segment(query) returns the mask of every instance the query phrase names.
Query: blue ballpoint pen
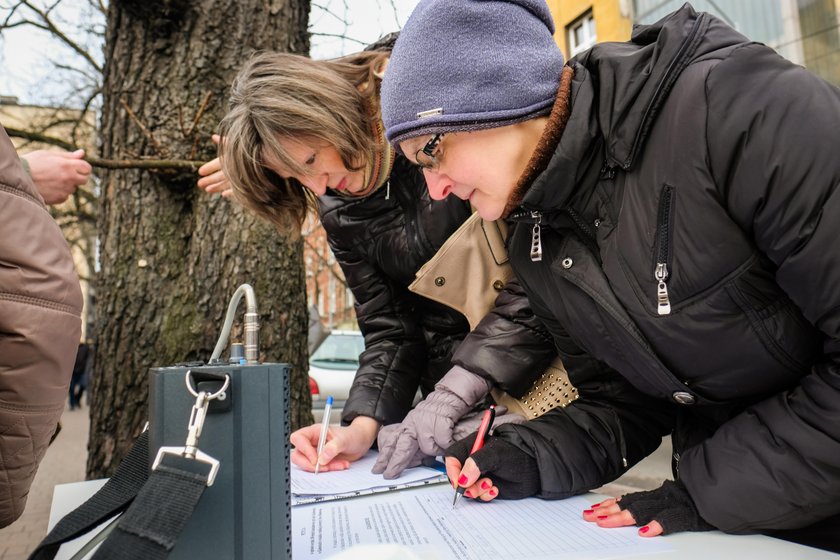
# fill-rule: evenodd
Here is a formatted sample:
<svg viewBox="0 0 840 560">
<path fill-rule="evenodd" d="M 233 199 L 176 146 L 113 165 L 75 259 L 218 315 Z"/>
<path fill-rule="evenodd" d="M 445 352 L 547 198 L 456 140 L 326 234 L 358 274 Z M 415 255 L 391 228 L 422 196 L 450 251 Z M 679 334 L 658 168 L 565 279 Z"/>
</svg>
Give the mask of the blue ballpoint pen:
<svg viewBox="0 0 840 560">
<path fill-rule="evenodd" d="M 315 470 L 315 474 L 318 474 L 320 465 L 320 458 L 327 436 L 330 418 L 331 409 L 333 401 L 333 396 L 328 396 L 326 402 L 323 417 L 320 435 L 317 450 L 317 456 Z"/>
</svg>

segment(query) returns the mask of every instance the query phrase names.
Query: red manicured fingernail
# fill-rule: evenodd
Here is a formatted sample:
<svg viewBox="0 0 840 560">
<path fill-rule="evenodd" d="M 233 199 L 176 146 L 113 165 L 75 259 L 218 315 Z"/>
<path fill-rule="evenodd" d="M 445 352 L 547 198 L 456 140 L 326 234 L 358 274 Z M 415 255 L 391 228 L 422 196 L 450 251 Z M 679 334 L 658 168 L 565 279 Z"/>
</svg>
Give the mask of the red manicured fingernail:
<svg viewBox="0 0 840 560">
<path fill-rule="evenodd" d="M 597 503 L 590 506 L 590 507 L 594 509 L 595 508 L 599 507 L 601 504 L 599 503 Z"/>
<path fill-rule="evenodd" d="M 466 475 L 462 474 L 458 480 L 458 484 L 461 485 L 463 485 L 467 483 L 468 481 L 468 479 Z"/>
<path fill-rule="evenodd" d="M 597 516 L 597 519 L 602 520 L 606 519 L 609 517 L 605 515 L 601 516 Z"/>
<path fill-rule="evenodd" d="M 497 492 L 495 489 L 492 489 L 487 493 L 491 496 L 496 496 Z"/>
<path fill-rule="evenodd" d="M 489 482 L 485 480 L 485 481 L 482 482 L 481 487 L 483 489 L 487 489 L 491 486 Z"/>
<path fill-rule="evenodd" d="M 473 497 L 470 491 L 465 491 L 464 495 L 469 498 L 471 498 Z"/>
<path fill-rule="evenodd" d="M 590 515 L 594 513 L 592 509 L 587 509 L 586 511 L 585 509 L 583 513 L 586 515 Z"/>
<path fill-rule="evenodd" d="M 640 528 L 639 532 L 641 533 L 645 533 L 649 531 L 650 527 L 649 526 L 645 526 L 641 528 Z"/>
</svg>

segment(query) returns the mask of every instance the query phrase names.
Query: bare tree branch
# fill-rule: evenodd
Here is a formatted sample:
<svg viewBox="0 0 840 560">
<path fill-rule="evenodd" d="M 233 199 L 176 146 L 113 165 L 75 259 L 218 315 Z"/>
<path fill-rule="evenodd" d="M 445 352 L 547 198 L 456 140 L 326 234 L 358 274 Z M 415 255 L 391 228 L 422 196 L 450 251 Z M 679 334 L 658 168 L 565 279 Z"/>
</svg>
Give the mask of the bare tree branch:
<svg viewBox="0 0 840 560">
<path fill-rule="evenodd" d="M 201 161 L 170 159 L 135 159 L 111 160 L 92 157 L 83 158 L 94 167 L 113 169 L 177 169 L 195 171 L 206 162 Z M 70 151 L 77 149 L 75 145 L 63 140 L 45 134 L 21 130 L 9 126 L 6 131 L 10 137 L 16 137 L 57 146 Z"/>
<path fill-rule="evenodd" d="M 47 135 L 42 133 L 22 130 L 12 127 L 4 127 L 9 136 L 12 137 L 22 138 L 30 141 L 39 142 L 60 147 L 71 152 L 77 148 L 72 144 L 64 140 Z"/>
<path fill-rule="evenodd" d="M 212 97 L 212 92 L 208 92 L 204 98 L 196 114 L 190 127 L 186 132 L 185 136 L 189 138 L 193 134 L 195 129 L 207 108 Z"/>
<path fill-rule="evenodd" d="M 120 102 L 132 120 L 141 130 L 145 134 L 152 144 L 157 153 L 162 156 L 166 156 L 168 152 L 157 140 L 154 135 L 140 120 L 128 104 L 124 98 L 120 98 Z"/>
<path fill-rule="evenodd" d="M 18 3 L 11 7 L 2 25 L 0 25 L 0 28 L 5 28 L 10 26 L 11 19 L 13 18 L 17 10 L 21 5 L 21 3 Z"/>
<path fill-rule="evenodd" d="M 94 167 L 113 169 L 159 169 L 178 170 L 197 171 L 199 167 L 205 163 L 204 161 L 180 160 L 158 159 L 143 159 L 109 160 L 92 157 L 83 158 Z"/>
<path fill-rule="evenodd" d="M 50 63 L 58 69 L 63 70 L 77 74 L 82 76 L 92 83 L 98 83 L 100 76 L 92 75 L 83 69 L 78 68 L 64 63 L 59 62 L 53 59 L 50 59 Z"/>
<path fill-rule="evenodd" d="M 78 118 L 71 131 L 71 137 L 74 142 L 78 142 L 79 128 L 85 123 L 84 119 L 84 115 L 86 115 L 95 99 L 101 94 L 101 86 L 97 86 L 91 94 L 86 99 L 80 111 L 80 118 Z"/>
<path fill-rule="evenodd" d="M 22 20 L 12 23 L 5 24 L 1 27 L 4 29 L 9 29 L 25 25 L 31 26 L 42 29 L 42 30 L 49 31 L 47 27 L 40 24 L 36 22 L 28 20 Z"/>
<path fill-rule="evenodd" d="M 46 29 L 67 46 L 81 56 L 93 67 L 102 74 L 102 68 L 92 57 L 89 53 L 60 30 L 53 22 L 50 18 L 48 12 L 39 9 L 27 0 L 21 0 L 21 4 L 26 6 L 40 16 Z"/>
<path fill-rule="evenodd" d="M 347 26 L 347 21 L 346 17 L 342 17 L 333 11 L 327 6 L 320 4 L 316 3 L 312 3 L 311 6 L 316 8 L 320 10 L 325 14 L 331 16 L 339 22 Z"/>
<path fill-rule="evenodd" d="M 56 0 L 54 3 L 45 10 L 45 14 L 49 15 L 61 2 L 63 0 Z"/>
<path fill-rule="evenodd" d="M 397 29 L 401 29 L 401 25 L 399 21 L 397 9 L 394 0 L 388 0 L 389 5 L 390 3 L 392 14 L 393 12 L 394 20 Z"/>
<path fill-rule="evenodd" d="M 366 45 L 366 42 L 346 36 L 346 35 L 327 33 L 321 33 L 313 32 L 309 34 L 312 36 L 317 36 L 338 38 L 351 41 L 356 43 L 360 45 Z"/>
</svg>

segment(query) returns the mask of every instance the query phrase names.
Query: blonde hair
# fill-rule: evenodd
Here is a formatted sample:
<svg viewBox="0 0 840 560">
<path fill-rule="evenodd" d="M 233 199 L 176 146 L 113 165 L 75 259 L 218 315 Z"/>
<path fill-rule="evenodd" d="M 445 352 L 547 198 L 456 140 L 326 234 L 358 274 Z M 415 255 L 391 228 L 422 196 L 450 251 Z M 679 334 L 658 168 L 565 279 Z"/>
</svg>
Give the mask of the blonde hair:
<svg viewBox="0 0 840 560">
<path fill-rule="evenodd" d="M 232 186 L 235 198 L 244 206 L 283 230 L 299 229 L 310 209 L 316 208 L 316 196 L 293 179 L 284 179 L 267 167 L 266 158 L 279 163 L 294 174 L 303 174 L 304 169 L 286 153 L 278 139 L 312 138 L 334 146 L 348 170 L 360 169 L 371 159 L 377 146 L 371 128 L 373 119 L 379 119 L 378 92 L 381 68 L 389 55 L 386 51 L 363 52 L 333 60 L 315 60 L 299 55 L 266 52 L 256 54 L 245 64 L 232 84 L 229 110 L 219 126 L 223 139 L 219 151 L 223 170 Z"/>
</svg>

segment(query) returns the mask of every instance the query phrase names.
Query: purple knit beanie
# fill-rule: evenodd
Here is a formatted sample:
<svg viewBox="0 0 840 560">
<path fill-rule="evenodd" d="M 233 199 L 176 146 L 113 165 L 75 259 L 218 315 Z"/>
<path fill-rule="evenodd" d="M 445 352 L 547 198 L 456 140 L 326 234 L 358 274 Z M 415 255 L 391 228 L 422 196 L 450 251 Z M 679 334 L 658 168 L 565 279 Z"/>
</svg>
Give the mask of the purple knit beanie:
<svg viewBox="0 0 840 560">
<path fill-rule="evenodd" d="M 553 38 L 554 24 L 545 0 L 421 0 L 402 29 L 391 56 L 381 88 L 382 117 L 386 128 L 386 137 L 392 144 L 424 134 L 475 130 L 504 126 L 549 113 L 556 97 L 564 59 Z"/>
</svg>

